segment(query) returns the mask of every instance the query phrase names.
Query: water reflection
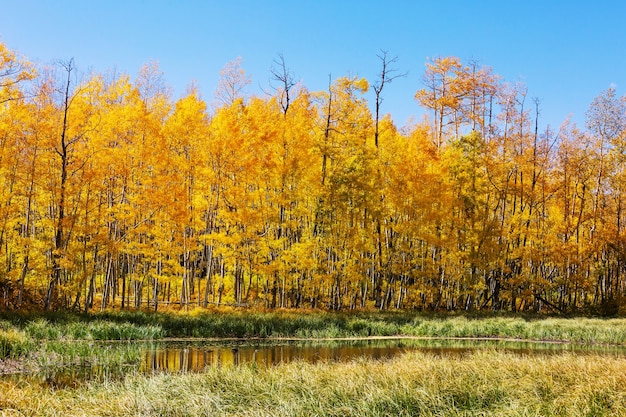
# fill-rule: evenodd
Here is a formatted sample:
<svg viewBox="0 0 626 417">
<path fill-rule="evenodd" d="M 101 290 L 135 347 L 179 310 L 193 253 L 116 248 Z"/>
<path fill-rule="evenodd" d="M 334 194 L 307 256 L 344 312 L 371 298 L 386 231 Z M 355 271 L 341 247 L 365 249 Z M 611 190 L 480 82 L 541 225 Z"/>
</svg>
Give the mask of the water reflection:
<svg viewBox="0 0 626 417">
<path fill-rule="evenodd" d="M 626 347 L 589 346 L 551 343 L 517 342 L 497 340 L 394 339 L 378 340 L 288 341 L 229 341 L 190 341 L 147 343 L 117 343 L 91 346 L 93 357 L 99 359 L 94 362 L 69 363 L 43 367 L 37 374 L 16 374 L 2 377 L 12 379 L 18 383 L 31 384 L 41 384 L 56 389 L 78 386 L 88 381 L 96 381 L 122 379 L 129 373 L 140 372 L 148 375 L 161 372 L 174 373 L 201 372 L 209 367 L 252 365 L 266 367 L 297 361 L 316 363 L 322 361 L 347 361 L 357 358 L 372 360 L 385 360 L 407 352 L 416 351 L 441 357 L 464 356 L 483 350 L 503 351 L 519 355 L 553 355 L 573 352 L 578 355 L 601 355 L 626 356 Z"/>
<path fill-rule="evenodd" d="M 376 340 L 262 343 L 234 342 L 223 344 L 200 342 L 189 342 L 165 343 L 146 349 L 140 369 L 143 372 L 199 372 L 208 367 L 219 366 L 239 366 L 245 364 L 252 364 L 269 367 L 298 360 L 313 363 L 321 361 L 346 361 L 361 357 L 373 360 L 381 360 L 388 359 L 409 351 L 418 351 L 439 356 L 454 356 L 465 355 L 480 349 L 494 349 L 522 355 L 553 354 L 572 352 L 579 354 L 609 354 L 626 355 L 626 349 L 618 347 L 595 347 L 550 343 L 515 342 L 487 340 L 432 340 L 410 339 Z"/>
<path fill-rule="evenodd" d="M 354 343 L 345 342 L 341 344 L 315 344 L 307 343 L 265 344 L 202 345 L 182 345 L 172 344 L 146 351 L 142 371 L 153 371 L 196 372 L 211 366 L 236 366 L 253 363 L 269 367 L 298 360 L 314 363 L 321 361 L 335 361 L 348 360 L 360 357 L 365 357 L 376 360 L 390 358 L 407 350 L 401 344 L 364 342 Z"/>
<path fill-rule="evenodd" d="M 67 366 L 45 369 L 35 373 L 7 375 L 3 378 L 10 379 L 19 384 L 45 386 L 54 389 L 76 388 L 87 382 L 91 381 L 95 382 L 121 380 L 126 375 L 135 371 L 138 367 L 130 365 L 120 365 L 113 367 L 109 367 L 82 365 L 74 365 L 72 366 Z"/>
</svg>

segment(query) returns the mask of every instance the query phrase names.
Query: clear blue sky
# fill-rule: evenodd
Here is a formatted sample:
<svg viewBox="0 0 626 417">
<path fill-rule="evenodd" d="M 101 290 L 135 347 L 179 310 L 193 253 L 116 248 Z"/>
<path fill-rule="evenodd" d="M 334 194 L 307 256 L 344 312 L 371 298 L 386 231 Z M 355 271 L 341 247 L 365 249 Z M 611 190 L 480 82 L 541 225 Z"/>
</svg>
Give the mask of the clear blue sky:
<svg viewBox="0 0 626 417">
<path fill-rule="evenodd" d="M 473 58 L 511 82 L 522 81 L 527 85 L 529 97 L 541 98 L 542 126 L 549 124 L 557 128 L 570 113 L 578 124 L 584 123 L 584 114 L 590 102 L 603 90 L 615 85 L 620 96 L 626 93 L 626 2 L 619 0 L 572 1 L 540 0 L 495 1 L 291 0 L 195 0 L 102 0 L 0 0 L 0 41 L 31 60 L 45 64 L 61 59 L 74 58 L 81 72 L 114 70 L 134 77 L 142 64 L 157 60 L 176 98 L 184 94 L 188 85 L 195 80 L 205 100 L 210 102 L 218 82 L 220 69 L 229 61 L 242 57 L 243 67 L 254 80 L 247 93 L 260 95 L 268 85 L 272 63 L 281 52 L 289 68 L 311 91 L 327 88 L 328 76 L 360 75 L 373 82 L 379 70 L 378 54 L 382 48 L 398 58 L 397 68 L 410 74 L 389 85 L 384 92 L 383 112 L 390 113 L 400 127 L 412 115 L 419 118 L 423 111 L 414 100 L 415 91 L 422 87 L 421 80 L 428 57 L 455 55 L 465 62 Z"/>
</svg>

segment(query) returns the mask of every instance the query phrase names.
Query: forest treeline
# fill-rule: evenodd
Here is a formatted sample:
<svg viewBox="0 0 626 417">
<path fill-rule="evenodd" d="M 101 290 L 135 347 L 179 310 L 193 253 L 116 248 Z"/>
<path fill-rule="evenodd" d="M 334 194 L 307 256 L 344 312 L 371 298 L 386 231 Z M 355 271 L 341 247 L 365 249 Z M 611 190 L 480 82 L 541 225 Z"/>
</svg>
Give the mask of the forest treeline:
<svg viewBox="0 0 626 417">
<path fill-rule="evenodd" d="M 625 305 L 626 101 L 610 87 L 590 103 L 584 129 L 566 121 L 557 130 L 540 126 L 540 101 L 527 97 L 525 86 L 504 81 L 488 67 L 447 56 L 427 61 L 422 84 L 410 93 L 430 116 L 400 129 L 380 110 L 385 87 L 399 75 L 395 60 L 381 52 L 379 78 L 370 81 L 357 77 L 330 78 L 327 90 L 314 92 L 297 82 L 281 56 L 271 71 L 273 89 L 260 98 L 241 94 L 250 80 L 237 60 L 225 66 L 214 101 L 208 105 L 193 87 L 179 100 L 173 100 L 157 64 L 146 64 L 137 76 L 93 74 L 79 78 L 72 60 L 39 69 L 0 43 L 0 304 L 2 309 L 77 309 L 186 307 L 224 304 L 276 308 L 475 310 L 616 313 Z M 374 92 L 374 103 L 365 99 L 367 91 Z"/>
</svg>

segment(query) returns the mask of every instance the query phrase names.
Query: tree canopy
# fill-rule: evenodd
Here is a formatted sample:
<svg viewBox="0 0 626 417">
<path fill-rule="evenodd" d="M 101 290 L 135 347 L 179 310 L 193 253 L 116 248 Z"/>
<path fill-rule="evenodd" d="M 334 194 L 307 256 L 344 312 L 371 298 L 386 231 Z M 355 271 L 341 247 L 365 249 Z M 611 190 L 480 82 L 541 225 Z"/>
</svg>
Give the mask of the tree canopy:
<svg viewBox="0 0 626 417">
<path fill-rule="evenodd" d="M 215 100 L 209 106 L 194 88 L 174 101 L 157 65 L 149 62 L 136 76 L 92 74 L 79 78 L 72 60 L 50 68 L 37 68 L 0 43 L 0 308 L 78 309 L 183 307 L 228 304 L 267 308 L 489 310 L 617 313 L 626 306 L 626 172 L 624 166 L 626 135 L 626 100 L 612 88 L 600 93 L 589 107 L 585 128 L 566 121 L 556 130 L 540 127 L 540 102 L 527 99 L 525 87 L 505 82 L 488 67 L 447 56 L 427 62 L 423 82 L 410 92 L 431 116 L 399 130 L 389 114 L 378 117 L 384 84 L 401 74 L 390 72 L 397 61 L 381 55 L 383 70 L 378 81 L 344 75 L 330 81 L 326 91 L 311 91 L 295 80 L 282 55 L 275 61 L 273 90 L 262 96 L 247 96 L 244 89 L 250 82 L 239 60 L 225 66 Z M 377 92 L 374 114 L 365 95 L 371 87 Z"/>
</svg>

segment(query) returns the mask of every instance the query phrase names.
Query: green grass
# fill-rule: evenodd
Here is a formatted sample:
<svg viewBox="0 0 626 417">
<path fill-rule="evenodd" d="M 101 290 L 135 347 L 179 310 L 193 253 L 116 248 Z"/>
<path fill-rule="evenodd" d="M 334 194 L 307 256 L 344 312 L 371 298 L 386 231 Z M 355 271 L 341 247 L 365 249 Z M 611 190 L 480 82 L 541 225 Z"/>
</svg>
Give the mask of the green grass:
<svg viewBox="0 0 626 417">
<path fill-rule="evenodd" d="M 460 356 L 441 357 L 423 353 L 411 353 L 383 362 L 360 359 L 345 363 L 328 363 L 312 364 L 297 362 L 270 368 L 251 366 L 209 368 L 202 374 L 160 374 L 150 377 L 134 373 L 121 381 L 93 382 L 78 387 L 53 390 L 44 385 L 0 381 L 0 389 L 5 395 L 0 401 L 0 408 L 13 415 L 50 416 L 106 415 L 113 416 L 436 416 L 626 416 L 626 358 L 611 356 L 577 355 L 521 356 L 488 350 Z"/>
<path fill-rule="evenodd" d="M 495 337 L 528 340 L 543 340 L 598 344 L 626 344 L 626 319 L 580 318 L 565 318 L 534 316 L 501 316 L 427 315 L 405 312 L 362 312 L 356 313 L 302 312 L 281 311 L 277 312 L 253 312 L 245 311 L 203 312 L 196 314 L 148 313 L 137 312 L 108 313 L 91 316 L 101 320 L 129 323 L 139 326 L 155 326 L 161 329 L 166 337 L 202 337 L 206 338 L 249 337 L 281 337 L 326 338 L 406 335 L 420 337 Z"/>
<path fill-rule="evenodd" d="M 242 311 L 204 312 L 188 314 L 131 312 L 110 312 L 90 314 L 58 313 L 48 315 L 38 314 L 16 314 L 0 318 L 0 357 L 18 356 L 38 347 L 40 341 L 56 341 L 153 340 L 168 338 L 309 338 L 315 339 L 382 336 L 402 336 L 446 338 L 509 338 L 522 340 L 557 341 L 587 344 L 599 344 L 620 345 L 626 344 L 626 319 L 574 318 L 503 316 L 426 315 L 404 312 L 366 313 L 293 312 L 289 311 L 269 312 Z"/>
<path fill-rule="evenodd" d="M 46 342 L 35 352 L 27 356 L 26 362 L 27 368 L 34 374 L 43 376 L 49 380 L 54 380 L 58 379 L 55 375 L 71 370 L 83 369 L 86 373 L 92 373 L 94 377 L 100 375 L 120 375 L 129 370 L 138 370 L 143 356 L 145 346 L 135 343 L 102 344 L 85 341 L 80 341 L 71 343 L 55 341 Z M 80 379 L 72 382 L 80 384 Z"/>
<path fill-rule="evenodd" d="M 454 315 L 442 316 L 399 313 L 260 312 L 240 311 L 223 312 L 203 312 L 196 314 L 155 313 L 133 312 L 110 312 L 86 315 L 70 313 L 65 313 L 5 316 L 0 322 L 0 358 L 12 358 L 25 356 L 34 351 L 43 351 L 48 342 L 89 341 L 116 341 L 154 340 L 165 338 L 303 338 L 319 339 L 382 336 L 402 336 L 444 338 L 508 338 L 522 340 L 559 341 L 583 344 L 626 345 L 626 319 L 521 317 L 491 316 L 478 317 Z"/>
<path fill-rule="evenodd" d="M 128 340 L 150 340 L 164 337 L 165 334 L 162 329 L 158 326 L 147 324 L 143 325 L 139 325 L 128 322 L 118 322 L 90 317 L 88 320 L 82 320 L 78 317 L 74 320 L 63 322 L 56 322 L 43 318 L 39 318 L 25 323 L 24 330 L 29 336 L 36 340 Z"/>
<path fill-rule="evenodd" d="M 166 335 L 158 325 L 139 325 L 129 322 L 117 322 L 94 316 L 82 316 L 70 314 L 61 315 L 57 314 L 45 316 L 39 315 L 17 315 L 0 321 L 0 359 L 20 359 L 18 370 L 36 371 L 44 375 L 54 374 L 70 366 L 86 366 L 116 372 L 122 367 L 137 366 L 141 359 L 142 347 L 136 344 L 123 343 L 109 344 L 100 341 L 129 341 L 161 339 Z"/>
<path fill-rule="evenodd" d="M 14 329 L 4 330 L 0 329 L 0 359 L 5 358 L 15 358 L 20 357 L 35 349 L 35 343 L 22 331 Z"/>
</svg>

